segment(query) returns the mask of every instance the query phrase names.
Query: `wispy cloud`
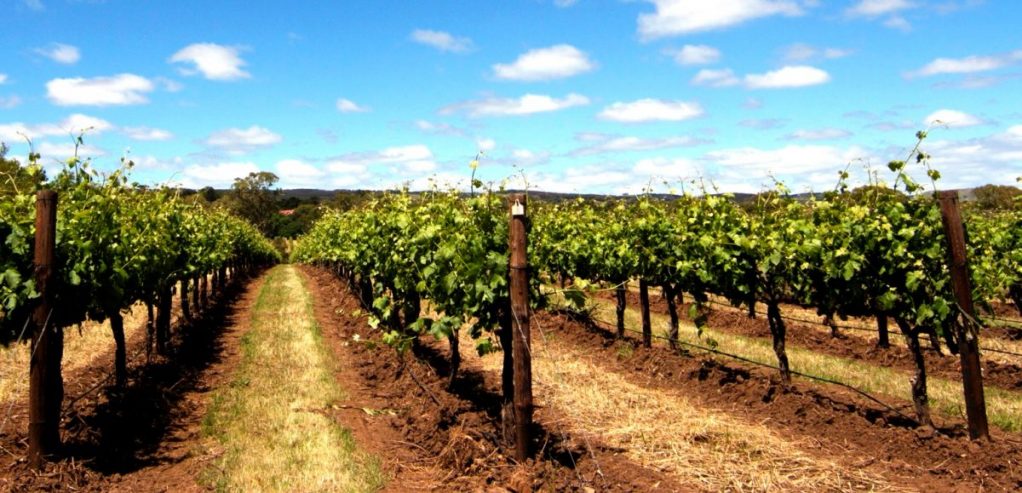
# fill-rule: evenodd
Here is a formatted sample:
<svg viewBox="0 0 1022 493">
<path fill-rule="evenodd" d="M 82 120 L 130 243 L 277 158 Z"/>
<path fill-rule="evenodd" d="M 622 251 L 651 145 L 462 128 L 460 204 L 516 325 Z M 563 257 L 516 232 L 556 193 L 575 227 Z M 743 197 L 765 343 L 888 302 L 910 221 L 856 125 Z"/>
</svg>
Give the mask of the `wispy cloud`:
<svg viewBox="0 0 1022 493">
<path fill-rule="evenodd" d="M 371 109 L 367 106 L 360 105 L 349 99 L 341 98 L 336 101 L 336 109 L 342 113 L 358 113 L 369 112 Z"/>
<path fill-rule="evenodd" d="M 704 110 L 699 104 L 694 102 L 654 99 L 647 98 L 629 102 L 616 102 L 604 108 L 598 115 L 600 119 L 628 123 L 638 123 L 658 121 L 681 121 L 699 117 L 705 114 Z"/>
<path fill-rule="evenodd" d="M 785 0 L 726 0 L 704 1 L 678 0 L 646 0 L 654 5 L 656 12 L 639 14 L 638 29 L 640 37 L 645 40 L 707 31 L 726 28 L 744 23 L 751 20 L 779 15 L 788 16 L 799 16 L 805 12 L 799 1 Z M 808 6 L 816 2 L 803 2 Z"/>
<path fill-rule="evenodd" d="M 38 48 L 32 51 L 39 55 L 61 64 L 76 64 L 80 59 L 80 52 L 78 48 L 71 45 L 60 43 L 52 43 L 46 47 Z"/>
<path fill-rule="evenodd" d="M 422 29 L 416 29 L 411 33 L 410 37 L 414 42 L 432 47 L 444 52 L 459 53 L 465 53 L 471 51 L 474 45 L 471 39 L 466 37 L 457 37 L 447 32 Z"/>
</svg>

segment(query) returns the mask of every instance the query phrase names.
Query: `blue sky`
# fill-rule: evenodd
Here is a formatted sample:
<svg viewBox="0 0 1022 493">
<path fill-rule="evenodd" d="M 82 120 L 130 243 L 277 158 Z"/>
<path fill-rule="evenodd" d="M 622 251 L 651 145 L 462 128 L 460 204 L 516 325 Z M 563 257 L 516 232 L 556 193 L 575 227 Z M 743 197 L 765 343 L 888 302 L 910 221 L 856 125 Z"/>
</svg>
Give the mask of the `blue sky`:
<svg viewBox="0 0 1022 493">
<path fill-rule="evenodd" d="M 291 1 L 4 0 L 6 29 L 0 30 L 0 136 L 16 158 L 27 154 L 26 135 L 51 169 L 73 152 L 71 135 L 87 128 L 82 155 L 92 157 L 98 169 L 112 170 L 126 154 L 137 163 L 133 176 L 138 182 L 227 187 L 237 177 L 259 169 L 277 173 L 282 187 L 351 188 L 429 187 L 430 181 L 464 187 L 475 153 L 484 151 L 477 172 L 483 180 L 554 191 L 636 193 L 651 184 L 658 190 L 679 189 L 698 177 L 726 191 L 758 191 L 779 178 L 796 191 L 829 189 L 846 165 L 861 182 L 869 165 L 886 178 L 886 161 L 903 158 L 914 143 L 914 132 L 933 126 L 925 147 L 944 176 L 942 188 L 1013 183 L 1022 173 L 1022 39 L 1015 24 L 1022 18 L 1022 3 L 1009 0 L 753 0 Z"/>
</svg>

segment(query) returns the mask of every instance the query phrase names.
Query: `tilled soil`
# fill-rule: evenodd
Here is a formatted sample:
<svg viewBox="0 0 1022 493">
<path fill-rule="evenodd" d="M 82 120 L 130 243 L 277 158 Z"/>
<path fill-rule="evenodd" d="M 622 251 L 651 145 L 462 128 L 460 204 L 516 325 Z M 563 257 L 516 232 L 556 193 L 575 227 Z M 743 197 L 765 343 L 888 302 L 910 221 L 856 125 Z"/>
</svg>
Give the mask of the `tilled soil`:
<svg viewBox="0 0 1022 493">
<path fill-rule="evenodd" d="M 657 471 L 645 469 L 597 443 L 580 443 L 556 431 L 557 411 L 544 409 L 536 424 L 534 448 L 537 456 L 520 465 L 510 458 L 514 451 L 503 444 L 500 415 L 500 377 L 464 364 L 453 388 L 448 390 L 446 344 L 422 340 L 403 358 L 379 341 L 378 332 L 369 329 L 364 311 L 342 282 L 326 270 L 307 267 L 302 269 L 314 298 L 316 314 L 330 347 L 335 351 L 341 365 L 337 373 L 350 397 L 350 404 L 334 411 L 337 421 L 353 430 L 359 446 L 377 454 L 392 477 L 387 491 L 608 491 L 612 492 L 689 491 L 693 488 L 681 485 Z M 358 372 L 359 382 L 348 371 Z"/>
<path fill-rule="evenodd" d="M 565 315 L 542 312 L 535 316 L 535 321 L 567 343 L 606 356 L 595 358 L 609 371 L 625 375 L 636 384 L 684 392 L 707 406 L 755 422 L 765 424 L 784 436 L 814 444 L 815 453 L 822 457 L 884 476 L 894 483 L 924 491 L 1018 491 L 1022 486 L 1022 436 L 994 431 L 992 442 L 971 442 L 959 428 L 937 432 L 928 428 L 917 428 L 912 422 L 855 394 L 840 389 L 799 382 L 788 389 L 778 384 L 774 372 L 729 361 L 722 362 L 703 356 L 697 357 L 665 347 L 641 348 L 635 338 L 617 339 L 609 327 L 572 319 Z"/>
<path fill-rule="evenodd" d="M 826 332 L 802 322 L 786 320 L 786 344 L 842 358 L 858 360 L 879 366 L 909 371 L 915 371 L 913 358 L 906 348 L 893 344 L 890 348 L 882 349 L 858 337 L 845 334 L 835 337 Z M 766 317 L 748 318 L 744 311 L 722 309 L 711 305 L 706 325 L 714 329 L 738 335 L 769 339 L 771 335 Z M 1022 366 L 982 359 L 984 385 L 1000 387 L 1009 390 L 1022 390 Z M 938 354 L 924 342 L 925 355 L 928 375 L 941 377 L 950 380 L 962 380 L 959 358 L 946 352 Z M 649 293 L 650 311 L 659 314 L 668 314 L 667 301 L 658 294 Z M 640 306 L 638 293 L 627 291 L 627 307 L 636 309 Z M 689 304 L 678 304 L 679 319 L 688 321 Z M 602 300 L 616 302 L 614 292 L 606 291 L 597 295 Z M 891 339 L 903 337 L 892 322 L 890 330 Z M 991 332 L 997 336 L 1001 332 Z"/>
<path fill-rule="evenodd" d="M 109 377 L 112 367 L 113 349 L 95 358 L 87 367 L 65 376 L 65 411 L 62 423 L 62 455 L 40 472 L 30 470 L 24 459 L 27 453 L 27 417 L 24 412 L 14 415 L 0 437 L 0 491 L 171 492 L 205 491 L 196 480 L 211 457 L 201 444 L 201 424 L 209 399 L 209 393 L 225 382 L 238 360 L 238 341 L 247 322 L 245 317 L 262 283 L 259 277 L 254 282 L 240 282 L 230 287 L 209 310 L 190 324 L 179 321 L 175 325 L 170 354 L 146 361 L 144 355 L 145 335 L 142 329 L 127 344 L 129 379 L 124 389 L 115 389 Z M 20 402 L 14 408 L 25 409 L 25 402 Z"/>
</svg>

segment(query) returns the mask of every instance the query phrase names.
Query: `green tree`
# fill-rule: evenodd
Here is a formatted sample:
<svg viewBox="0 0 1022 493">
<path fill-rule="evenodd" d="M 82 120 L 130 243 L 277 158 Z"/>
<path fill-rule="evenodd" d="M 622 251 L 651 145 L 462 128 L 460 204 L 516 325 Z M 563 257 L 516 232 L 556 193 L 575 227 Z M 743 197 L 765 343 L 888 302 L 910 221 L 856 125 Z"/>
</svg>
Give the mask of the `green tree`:
<svg viewBox="0 0 1022 493">
<path fill-rule="evenodd" d="M 262 171 L 250 173 L 247 177 L 235 179 L 232 189 L 224 198 L 227 208 L 236 215 L 246 219 L 263 233 L 269 236 L 272 232 L 273 221 L 278 212 L 277 204 L 280 190 L 272 188 L 279 179 L 274 173 Z"/>
<path fill-rule="evenodd" d="M 998 185 L 988 184 L 974 189 L 973 192 L 975 196 L 977 207 L 984 210 L 1008 210 L 1016 207 L 1017 197 L 1022 196 L 1022 191 L 1016 187 L 1012 186 Z"/>
</svg>

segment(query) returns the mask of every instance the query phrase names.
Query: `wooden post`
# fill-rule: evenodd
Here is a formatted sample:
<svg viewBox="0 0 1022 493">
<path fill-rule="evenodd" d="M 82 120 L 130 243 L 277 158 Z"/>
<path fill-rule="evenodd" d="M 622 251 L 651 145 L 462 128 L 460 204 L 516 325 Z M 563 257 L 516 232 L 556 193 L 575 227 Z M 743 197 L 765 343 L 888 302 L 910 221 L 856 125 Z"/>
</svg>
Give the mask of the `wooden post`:
<svg viewBox="0 0 1022 493">
<path fill-rule="evenodd" d="M 513 194 L 508 197 L 510 212 L 510 297 L 512 321 L 513 345 L 515 430 L 516 442 L 515 458 L 521 463 L 529 457 L 530 432 L 533 412 L 531 365 L 531 342 L 529 308 L 529 279 L 527 255 L 526 198 L 525 194 Z"/>
<path fill-rule="evenodd" d="M 57 201 L 57 192 L 42 189 L 37 195 L 35 225 L 35 245 L 34 260 L 36 289 L 41 295 L 32 315 L 33 331 L 31 349 L 29 395 L 29 437 L 28 459 L 31 467 L 38 470 L 42 468 L 47 458 L 55 454 L 60 444 L 59 428 L 63 391 L 61 372 L 61 362 L 63 350 L 62 330 L 53 314 L 53 286 L 52 282 L 55 259 L 55 244 Z"/>
<path fill-rule="evenodd" d="M 962 322 L 956 324 L 958 347 L 961 364 L 969 433 L 972 439 L 989 438 L 989 434 L 978 346 L 978 328 L 975 322 L 975 313 L 972 301 L 972 291 L 966 252 L 965 234 L 958 205 L 958 195 L 956 191 L 943 191 L 938 193 L 944 229 L 948 241 L 950 257 L 949 268 L 952 278 L 952 287 L 957 304 L 963 313 L 955 317 Z"/>
</svg>

